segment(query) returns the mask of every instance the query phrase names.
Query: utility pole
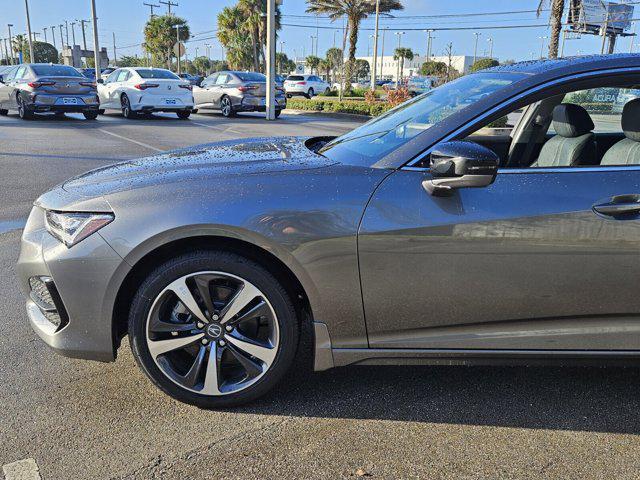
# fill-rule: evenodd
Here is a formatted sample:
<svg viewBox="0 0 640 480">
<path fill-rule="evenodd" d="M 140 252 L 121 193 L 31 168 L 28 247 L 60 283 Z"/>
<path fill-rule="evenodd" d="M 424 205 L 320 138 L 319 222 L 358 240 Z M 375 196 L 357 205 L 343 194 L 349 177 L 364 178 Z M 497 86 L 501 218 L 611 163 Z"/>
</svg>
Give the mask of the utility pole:
<svg viewBox="0 0 640 480">
<path fill-rule="evenodd" d="M 493 45 L 494 47 L 493 39 L 492 37 L 488 37 L 487 40 L 489 42 L 490 46 L 489 54 L 489 58 L 493 59 Z"/>
<path fill-rule="evenodd" d="M 112 32 L 113 45 L 114 59 L 114 66 L 117 66 L 117 54 L 116 39 L 115 32 Z"/>
<path fill-rule="evenodd" d="M 378 48 L 379 26 L 380 0 L 376 0 L 376 15 L 375 20 L 374 43 L 374 47 L 372 71 L 371 80 L 371 90 L 374 91 L 376 87 L 377 73 L 377 60 Z"/>
<path fill-rule="evenodd" d="M 56 47 L 55 32 L 55 26 L 51 26 L 52 38 L 52 40 L 54 48 L 58 48 Z"/>
<path fill-rule="evenodd" d="M 381 52 L 380 73 L 380 78 L 384 80 L 384 66 L 385 46 L 385 35 L 388 28 L 386 28 L 382 30 L 382 39 Z"/>
<path fill-rule="evenodd" d="M 74 22 L 71 22 L 72 39 L 73 44 L 72 47 L 76 45 L 75 32 L 75 28 L 74 28 L 77 23 L 75 22 L 77 21 L 72 21 Z"/>
<path fill-rule="evenodd" d="M 602 42 L 601 50 L 601 54 L 604 54 L 607 35 L 609 22 L 609 13 L 607 10 L 607 15 L 603 27 L 601 28 Z"/>
<path fill-rule="evenodd" d="M 95 0 L 91 0 L 91 10 L 92 18 L 93 34 L 94 52 L 95 74 L 96 82 L 101 79 L 100 56 L 99 41 L 97 20 L 96 5 Z"/>
<path fill-rule="evenodd" d="M 154 8 L 159 8 L 162 6 L 150 3 L 143 3 L 144 6 L 146 6 L 150 7 L 150 18 L 152 18 L 156 15 L 154 13 Z"/>
<path fill-rule="evenodd" d="M 311 42 L 311 46 L 310 55 L 313 56 L 314 54 L 314 38 L 316 38 L 312 35 L 310 35 Z"/>
<path fill-rule="evenodd" d="M 86 20 L 75 20 L 79 22 L 80 22 L 82 30 L 83 42 L 83 49 L 86 50 L 87 50 L 86 36 L 85 31 L 85 24 L 90 22 Z"/>
<path fill-rule="evenodd" d="M 68 22 L 69 21 L 65 20 L 65 25 L 66 39 L 66 43 L 68 47 L 69 45 L 69 33 Z"/>
<path fill-rule="evenodd" d="M 427 42 L 427 46 L 426 61 L 430 61 L 431 60 L 432 40 L 433 39 L 432 34 L 435 31 L 432 29 L 427 29 L 429 30 L 424 30 L 427 35 L 428 35 Z"/>
<path fill-rule="evenodd" d="M 25 0 L 25 7 L 27 27 L 28 41 L 30 60 L 31 62 L 35 63 L 35 58 L 34 54 L 32 36 L 30 20 L 29 11 L 28 0 Z"/>
<path fill-rule="evenodd" d="M 13 46 L 11 28 L 15 25 L 11 24 L 8 24 L 9 44 L 10 58 L 10 62 L 12 66 L 14 64 L 13 59 L 14 61 L 14 51 Z"/>
<path fill-rule="evenodd" d="M 63 26 L 65 25 L 61 24 L 59 26 L 59 30 L 60 34 L 61 42 L 62 49 L 64 49 L 65 44 L 64 43 Z"/>
<path fill-rule="evenodd" d="M 267 84 L 266 111 L 266 120 L 275 120 L 275 70 L 276 34 L 276 0 L 267 0 L 267 54 L 266 62 Z"/>
<path fill-rule="evenodd" d="M 177 57 L 177 74 L 180 75 L 181 71 L 181 48 L 180 35 L 180 31 L 181 25 L 176 25 L 174 28 L 176 29 L 177 39 L 177 50 L 178 50 L 176 55 Z"/>
<path fill-rule="evenodd" d="M 44 33 L 44 37 L 45 43 L 48 43 L 47 36 L 47 32 L 48 28 L 46 27 L 43 28 Z"/>
<path fill-rule="evenodd" d="M 174 3 L 170 0 L 165 1 L 161 0 L 159 0 L 159 3 L 162 4 L 167 5 L 168 12 L 168 16 L 172 14 L 171 9 L 172 6 L 176 6 L 175 7 L 179 6 L 178 3 Z"/>
<path fill-rule="evenodd" d="M 481 33 L 477 32 L 474 32 L 475 38 L 475 44 L 474 51 L 473 64 L 475 64 L 477 60 L 477 56 L 478 40 Z"/>
<path fill-rule="evenodd" d="M 336 48 L 336 33 L 339 33 L 339 30 L 334 30 L 333 35 L 333 48 Z"/>
<path fill-rule="evenodd" d="M 397 60 L 396 77 L 396 89 L 400 88 L 399 87 L 400 81 L 400 59 Z M 402 35 L 403 35 L 407 32 L 395 32 L 395 33 L 398 37 L 398 47 L 396 48 L 400 49 L 401 47 L 401 41 Z"/>
<path fill-rule="evenodd" d="M 545 40 L 549 37 L 545 36 L 542 36 L 538 38 L 541 40 L 540 60 L 544 58 L 544 52 Z"/>
</svg>

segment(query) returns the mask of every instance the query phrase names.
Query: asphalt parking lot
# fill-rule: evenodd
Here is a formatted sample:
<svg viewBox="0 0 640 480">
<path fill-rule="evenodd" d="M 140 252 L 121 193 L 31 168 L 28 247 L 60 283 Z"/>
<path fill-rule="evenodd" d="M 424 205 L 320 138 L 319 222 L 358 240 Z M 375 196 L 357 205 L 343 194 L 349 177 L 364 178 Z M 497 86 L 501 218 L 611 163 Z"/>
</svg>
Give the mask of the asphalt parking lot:
<svg viewBox="0 0 640 480">
<path fill-rule="evenodd" d="M 28 458 L 35 462 L 43 479 L 66 479 L 359 478 L 489 479 L 506 478 L 640 478 L 640 370 L 631 368 L 419 367 L 351 367 L 315 374 L 297 383 L 284 384 L 257 403 L 236 410 L 204 411 L 175 402 L 157 390 L 138 369 L 125 343 L 115 364 L 85 362 L 59 357 L 45 347 L 27 325 L 23 299 L 14 277 L 21 228 L 33 201 L 40 193 L 70 176 L 110 163 L 189 145 L 243 137 L 277 135 L 328 135 L 346 132 L 360 122 L 313 115 L 285 115 L 276 123 L 267 123 L 259 115 L 246 115 L 229 120 L 214 114 L 194 115 L 187 122 L 168 116 L 128 121 L 113 113 L 91 123 L 74 116 L 22 122 L 14 114 L 0 120 L 0 468 Z"/>
</svg>

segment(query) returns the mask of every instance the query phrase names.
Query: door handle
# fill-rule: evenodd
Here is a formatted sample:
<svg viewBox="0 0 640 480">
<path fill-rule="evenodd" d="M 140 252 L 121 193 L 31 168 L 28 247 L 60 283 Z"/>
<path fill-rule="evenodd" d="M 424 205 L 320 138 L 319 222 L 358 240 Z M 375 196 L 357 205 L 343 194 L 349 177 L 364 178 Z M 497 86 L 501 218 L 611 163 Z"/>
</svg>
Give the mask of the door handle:
<svg viewBox="0 0 640 480">
<path fill-rule="evenodd" d="M 592 207 L 595 212 L 610 217 L 617 218 L 635 216 L 640 214 L 640 195 L 630 194 L 632 195 L 618 195 L 613 197 L 607 202 L 597 204 Z"/>
</svg>

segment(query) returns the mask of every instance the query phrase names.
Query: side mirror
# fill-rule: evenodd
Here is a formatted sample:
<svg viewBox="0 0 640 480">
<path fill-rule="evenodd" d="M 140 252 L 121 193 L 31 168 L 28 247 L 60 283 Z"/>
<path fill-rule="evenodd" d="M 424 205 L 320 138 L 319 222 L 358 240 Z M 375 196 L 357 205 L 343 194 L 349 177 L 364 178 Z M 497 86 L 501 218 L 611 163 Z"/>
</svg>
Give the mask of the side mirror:
<svg viewBox="0 0 640 480">
<path fill-rule="evenodd" d="M 4 84 L 5 83 L 4 80 L 4 76 L 2 75 L 0 75 L 0 84 Z"/>
<path fill-rule="evenodd" d="M 427 192 L 432 195 L 446 195 L 459 188 L 474 188 L 490 186 L 495 180 L 499 164 L 499 158 L 495 152 L 479 144 L 468 141 L 453 141 L 437 145 L 430 155 L 430 167 L 432 179 L 423 181 L 422 185 Z"/>
<path fill-rule="evenodd" d="M 97 79 L 96 83 L 100 84 L 104 84 L 105 83 L 104 79 L 100 78 L 98 79 Z"/>
</svg>

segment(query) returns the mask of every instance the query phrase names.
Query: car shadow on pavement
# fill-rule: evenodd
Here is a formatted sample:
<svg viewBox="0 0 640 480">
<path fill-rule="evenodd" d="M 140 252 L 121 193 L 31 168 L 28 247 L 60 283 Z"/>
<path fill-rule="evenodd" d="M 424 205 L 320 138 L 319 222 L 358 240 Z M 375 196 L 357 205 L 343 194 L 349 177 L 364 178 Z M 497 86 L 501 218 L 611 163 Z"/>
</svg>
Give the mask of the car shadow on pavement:
<svg viewBox="0 0 640 480">
<path fill-rule="evenodd" d="M 525 428 L 640 434 L 640 369 L 633 368 L 557 367 L 488 367 L 412 366 L 392 367 L 354 366 L 336 369 L 307 376 L 301 381 L 286 381 L 265 397 L 238 410 L 250 413 L 291 416 L 367 419 Z"/>
</svg>

